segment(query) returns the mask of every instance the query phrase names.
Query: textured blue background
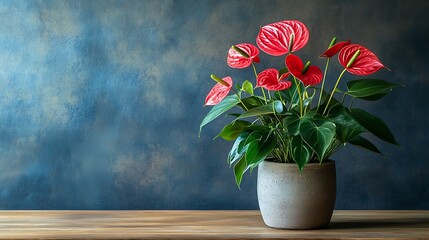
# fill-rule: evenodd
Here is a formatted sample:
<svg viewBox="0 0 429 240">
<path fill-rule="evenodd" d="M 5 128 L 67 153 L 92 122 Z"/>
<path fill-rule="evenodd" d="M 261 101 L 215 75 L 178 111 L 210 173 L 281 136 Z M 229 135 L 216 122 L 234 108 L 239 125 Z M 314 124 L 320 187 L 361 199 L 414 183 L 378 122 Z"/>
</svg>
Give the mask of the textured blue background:
<svg viewBox="0 0 429 240">
<path fill-rule="evenodd" d="M 323 68 L 325 61 L 317 58 L 333 36 L 362 44 L 373 50 L 392 71 L 381 70 L 374 76 L 408 86 L 397 90 L 380 102 L 359 105 L 386 120 L 401 144 L 401 149 L 376 140 L 386 159 L 350 146 L 336 153 L 338 186 L 337 209 L 429 209 L 429 108 L 427 104 L 429 89 L 428 48 L 429 34 L 429 1 L 246 1 L 164 1 L 23 1 L 0 1 L 0 209 L 257 209 L 256 174 L 246 175 L 240 192 L 236 187 L 231 169 L 226 164 L 225 158 L 231 143 L 219 139 L 211 141 L 225 122 L 216 121 L 204 129 L 201 138 L 197 137 L 199 123 L 210 108 L 202 107 L 205 96 L 214 83 L 209 77 L 212 72 L 220 76 L 231 75 L 235 81 L 253 80 L 251 69 L 242 70 L 230 69 L 225 62 L 227 49 L 234 43 L 254 42 L 260 26 L 284 19 L 299 19 L 310 29 L 310 43 L 297 54 Z M 274 58 L 262 53 L 259 69 L 282 66 L 282 57 Z M 331 81 L 337 76 L 332 70 Z M 338 63 L 331 68 L 339 70 Z"/>
</svg>

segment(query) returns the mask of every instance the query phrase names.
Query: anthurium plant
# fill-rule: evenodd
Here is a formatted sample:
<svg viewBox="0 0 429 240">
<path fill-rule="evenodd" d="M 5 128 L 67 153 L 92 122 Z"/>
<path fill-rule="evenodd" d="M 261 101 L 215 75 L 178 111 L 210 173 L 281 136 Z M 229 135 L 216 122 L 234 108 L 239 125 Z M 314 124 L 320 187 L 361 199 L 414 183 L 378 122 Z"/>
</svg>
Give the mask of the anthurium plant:
<svg viewBox="0 0 429 240">
<path fill-rule="evenodd" d="M 308 163 L 321 163 L 328 160 L 330 156 L 348 143 L 381 154 L 377 147 L 362 135 L 368 132 L 389 143 L 399 145 L 384 121 L 365 110 L 353 107 L 354 100 L 373 101 L 378 100 L 387 95 L 397 84 L 374 78 L 365 79 L 361 78 L 348 80 L 347 89 L 342 91 L 338 87 L 341 80 L 347 77 L 370 75 L 385 67 L 373 52 L 359 44 L 353 44 L 349 41 L 337 42 L 335 36 L 320 57 L 326 59 L 326 64 L 323 72 L 309 61 L 304 64 L 296 52 L 304 47 L 309 39 L 309 31 L 302 22 L 294 20 L 286 20 L 262 26 L 256 38 L 256 46 L 249 43 L 234 44 L 229 50 L 227 56 L 227 64 L 232 68 L 253 68 L 256 82 L 245 80 L 234 86 L 234 82 L 230 76 L 218 77 L 212 74 L 211 78 L 217 82 L 205 99 L 205 105 L 213 106 L 201 123 L 200 129 L 218 117 L 225 114 L 229 116 L 230 120 L 217 136 L 234 142 L 227 158 L 227 163 L 233 167 L 236 182 L 239 187 L 244 173 L 255 168 L 263 161 L 268 158 L 275 162 L 296 163 L 301 172 Z M 269 68 L 258 72 L 256 64 L 260 62 L 259 49 L 272 56 L 284 56 L 284 69 Z M 336 79 L 327 79 L 327 74 L 331 60 L 337 53 L 339 63 L 343 68 Z M 326 90 L 328 84 L 332 85 L 330 91 Z"/>
</svg>

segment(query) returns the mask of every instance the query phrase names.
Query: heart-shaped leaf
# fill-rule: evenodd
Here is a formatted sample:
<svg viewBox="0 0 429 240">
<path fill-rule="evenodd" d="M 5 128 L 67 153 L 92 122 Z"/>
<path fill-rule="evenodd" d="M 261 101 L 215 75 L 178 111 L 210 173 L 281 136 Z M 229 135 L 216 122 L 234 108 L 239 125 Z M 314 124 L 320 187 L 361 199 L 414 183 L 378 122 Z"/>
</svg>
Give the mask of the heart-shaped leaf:
<svg viewBox="0 0 429 240">
<path fill-rule="evenodd" d="M 247 80 L 243 82 L 242 87 L 243 91 L 247 92 L 248 93 L 253 96 L 254 94 L 253 88 L 253 84 Z"/>
<path fill-rule="evenodd" d="M 295 136 L 299 134 L 300 120 L 301 120 L 299 116 L 294 114 L 292 115 L 286 116 L 283 121 L 283 126 L 286 130 L 287 129 L 289 136 Z"/>
<path fill-rule="evenodd" d="M 275 147 L 277 142 L 275 136 L 272 134 L 267 134 L 263 136 L 263 138 L 259 141 L 252 141 L 248 146 L 247 150 L 245 154 L 245 157 L 248 167 L 252 169 L 254 168 L 268 156 Z"/>
<path fill-rule="evenodd" d="M 291 143 L 292 157 L 293 159 L 297 164 L 301 172 L 310 159 L 311 155 L 310 149 L 302 139 L 301 136 L 296 136 L 292 139 Z"/>
<path fill-rule="evenodd" d="M 331 109 L 330 113 L 329 118 L 336 126 L 336 138 L 342 142 L 343 143 L 345 143 L 354 138 L 360 134 L 366 131 L 366 129 L 359 124 L 354 118 L 350 116 L 343 106 L 337 105 L 337 106 Z"/>
<path fill-rule="evenodd" d="M 317 119 L 311 119 L 301 122 L 300 127 L 300 134 L 302 138 L 306 143 L 317 155 L 319 158 L 320 163 L 324 160 L 325 154 L 327 150 L 335 136 L 336 127 L 334 123 L 327 120 Z"/>
</svg>

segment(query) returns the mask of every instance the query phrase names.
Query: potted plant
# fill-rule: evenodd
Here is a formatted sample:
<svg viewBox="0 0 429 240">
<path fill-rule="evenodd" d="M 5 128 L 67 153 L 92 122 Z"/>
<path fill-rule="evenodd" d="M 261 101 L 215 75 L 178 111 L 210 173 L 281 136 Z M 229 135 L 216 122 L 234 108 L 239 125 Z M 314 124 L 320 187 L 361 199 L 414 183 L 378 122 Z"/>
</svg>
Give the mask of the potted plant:
<svg viewBox="0 0 429 240">
<path fill-rule="evenodd" d="M 381 119 L 364 110 L 353 107 L 354 100 L 374 101 L 383 97 L 398 85 L 378 79 L 355 79 L 347 81 L 347 90 L 339 90 L 338 85 L 345 75 L 358 76 L 369 75 L 385 67 L 373 52 L 359 44 L 353 44 L 349 41 L 337 42 L 335 37 L 321 57 L 326 59 L 324 73 L 309 61 L 304 64 L 296 52 L 305 46 L 309 38 L 309 31 L 302 22 L 294 20 L 286 20 L 262 26 L 256 39 L 257 46 L 247 43 L 234 44 L 229 50 L 227 56 L 227 64 L 233 68 L 245 68 L 252 67 L 255 75 L 255 82 L 245 81 L 235 86 L 231 76 L 221 78 L 211 74 L 211 78 L 217 82 L 205 99 L 205 105 L 214 105 L 202 121 L 199 132 L 204 126 L 223 114 L 227 114 L 231 119 L 217 136 L 234 142 L 227 158 L 228 165 L 233 166 L 236 182 L 239 188 L 244 173 L 258 167 L 258 201 L 264 222 L 269 226 L 277 228 L 302 229 L 320 228 L 327 225 L 331 218 L 335 201 L 336 182 L 335 177 L 335 163 L 330 157 L 343 146 L 350 144 L 381 154 L 377 147 L 362 135 L 369 133 L 389 143 L 398 144 L 388 127 Z M 258 72 L 255 64 L 260 62 L 259 49 L 272 56 L 281 56 L 285 64 L 283 69 L 268 68 Z M 338 54 L 338 62 L 344 67 L 336 80 L 326 79 L 331 58 Z M 332 84 L 333 88 L 327 92 L 327 84 Z"/>
</svg>

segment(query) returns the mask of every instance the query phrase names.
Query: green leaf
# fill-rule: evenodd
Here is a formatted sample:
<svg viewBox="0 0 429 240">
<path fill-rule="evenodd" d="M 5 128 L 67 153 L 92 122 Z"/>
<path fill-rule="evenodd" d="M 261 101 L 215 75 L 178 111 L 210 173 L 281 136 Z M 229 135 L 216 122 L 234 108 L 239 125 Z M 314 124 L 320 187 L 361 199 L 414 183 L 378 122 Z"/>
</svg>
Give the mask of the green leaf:
<svg viewBox="0 0 429 240">
<path fill-rule="evenodd" d="M 299 134 L 300 121 L 300 117 L 297 115 L 293 114 L 293 115 L 286 116 L 283 121 L 283 126 L 286 130 L 287 128 L 288 133 L 290 136 L 294 136 Z"/>
<path fill-rule="evenodd" d="M 247 92 L 248 93 L 253 96 L 254 94 L 253 87 L 252 83 L 247 80 L 243 82 L 242 87 L 243 91 Z"/>
<path fill-rule="evenodd" d="M 362 98 L 364 99 L 371 96 L 378 95 L 376 96 L 380 98 L 382 97 L 391 91 L 393 87 L 399 86 L 399 85 L 387 82 L 387 81 L 376 79 L 361 79 L 357 80 L 349 81 L 347 84 L 348 89 L 347 94 L 357 98 Z"/>
<path fill-rule="evenodd" d="M 387 95 L 387 94 L 391 92 L 389 90 L 388 92 L 376 94 L 370 96 L 364 97 L 359 97 L 358 99 L 369 101 L 375 101 L 380 99 Z"/>
<path fill-rule="evenodd" d="M 244 144 L 238 147 L 241 152 L 241 149 L 245 146 L 249 145 L 252 142 L 256 141 L 260 142 L 264 134 L 264 132 L 260 131 L 254 131 L 252 132 L 251 132 L 244 142 Z"/>
<path fill-rule="evenodd" d="M 250 134 L 250 132 L 249 131 L 245 131 L 241 133 L 240 133 L 236 140 L 235 141 L 228 155 L 227 162 L 230 165 L 234 163 L 234 162 L 238 160 L 244 155 L 244 151 L 242 150 L 239 151 L 239 148 L 240 144 L 244 142 Z"/>
<path fill-rule="evenodd" d="M 251 96 L 253 97 L 243 98 L 241 101 L 243 102 L 239 104 L 242 105 L 244 105 L 246 108 L 243 107 L 243 109 L 252 109 L 256 107 L 262 106 L 264 103 L 264 101 L 258 97 L 256 96 Z"/>
<path fill-rule="evenodd" d="M 311 151 L 302 139 L 301 136 L 296 136 L 292 139 L 291 143 L 292 157 L 297 164 L 301 172 L 310 159 L 311 155 Z"/>
<path fill-rule="evenodd" d="M 232 95 L 227 97 L 222 101 L 213 107 L 205 117 L 200 125 L 199 135 L 201 133 L 202 127 L 209 123 L 215 119 L 222 114 L 226 112 L 235 106 L 240 102 L 237 96 L 236 95 Z"/>
<path fill-rule="evenodd" d="M 300 126 L 300 133 L 302 138 L 306 143 L 318 156 L 320 161 L 323 161 L 327 150 L 335 136 L 335 132 L 336 128 L 335 124 L 329 121 L 320 119 L 308 119 L 310 120 L 303 121 Z"/>
<path fill-rule="evenodd" d="M 242 179 L 243 175 L 247 170 L 247 164 L 245 158 L 243 157 L 245 156 L 241 157 L 239 161 L 234 165 L 234 170 L 235 180 L 237 185 L 239 189 L 241 189 L 240 186 Z"/>
<path fill-rule="evenodd" d="M 366 131 L 366 129 L 360 125 L 357 121 L 352 118 L 343 106 L 337 106 L 333 108 L 332 108 L 330 113 L 329 118 L 336 126 L 336 138 L 342 142 L 343 143 L 345 143 L 354 138 L 360 134 Z"/>
<path fill-rule="evenodd" d="M 384 121 L 377 117 L 361 109 L 354 108 L 349 111 L 350 115 L 362 126 L 370 132 L 379 138 L 387 142 L 397 145 L 399 145 L 388 127 L 384 122 Z"/>
<path fill-rule="evenodd" d="M 279 110 L 279 104 L 278 102 L 282 103 L 279 101 L 275 101 L 266 105 L 264 105 L 250 109 L 239 116 L 237 119 L 247 118 L 248 117 L 252 117 L 269 114 L 273 114 L 275 112 L 273 111 Z"/>
<path fill-rule="evenodd" d="M 263 136 L 263 138 L 259 141 L 253 141 L 249 143 L 245 156 L 246 162 L 249 168 L 254 168 L 268 156 L 275 147 L 277 142 L 275 136 L 272 134 L 267 134 Z"/>
<path fill-rule="evenodd" d="M 230 124 L 226 125 L 223 129 L 215 138 L 220 137 L 221 137 L 228 141 L 231 141 L 237 138 L 240 133 L 245 130 L 245 128 L 251 124 L 250 122 L 240 120 L 236 120 L 238 121 L 235 121 Z"/>
<path fill-rule="evenodd" d="M 250 130 L 264 132 L 269 132 L 270 128 L 264 125 L 259 125 L 253 124 L 248 126 L 247 125 L 246 130 Z"/>
<path fill-rule="evenodd" d="M 356 136 L 356 137 L 350 140 L 349 143 L 356 146 L 361 147 L 367 150 L 383 155 L 378 149 L 376 146 L 366 139 L 361 136 Z"/>
</svg>

